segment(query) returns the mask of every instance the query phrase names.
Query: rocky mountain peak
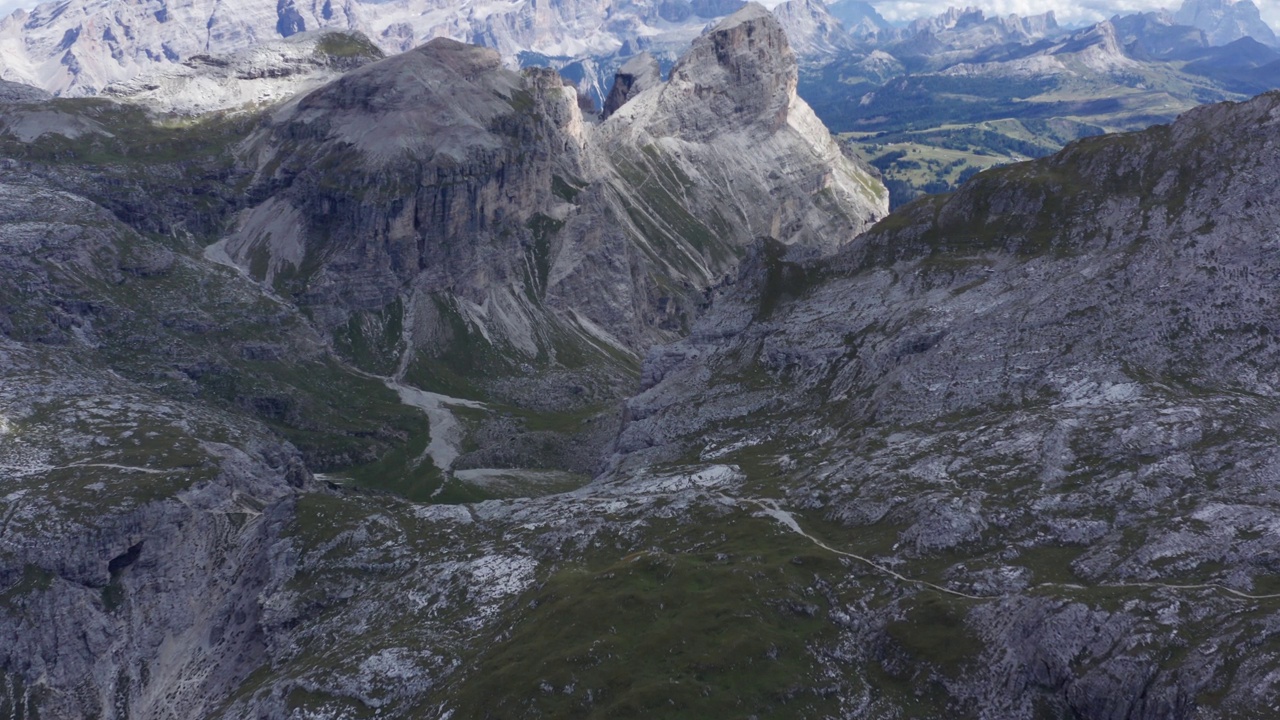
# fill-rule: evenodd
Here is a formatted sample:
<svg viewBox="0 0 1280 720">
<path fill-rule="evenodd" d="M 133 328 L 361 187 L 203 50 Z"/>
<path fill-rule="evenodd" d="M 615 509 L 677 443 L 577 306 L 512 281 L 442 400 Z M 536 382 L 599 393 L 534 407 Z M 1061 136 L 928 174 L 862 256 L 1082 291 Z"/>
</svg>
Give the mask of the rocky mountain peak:
<svg viewBox="0 0 1280 720">
<path fill-rule="evenodd" d="M 892 29 L 890 25 L 875 9 L 872 5 L 862 0 L 838 0 L 828 5 L 828 10 L 832 16 L 839 20 L 848 32 L 856 37 L 864 37 Z"/>
<path fill-rule="evenodd" d="M 607 118 L 629 100 L 645 90 L 658 85 L 662 82 L 660 64 L 649 52 L 642 52 L 625 62 L 615 75 L 613 84 L 603 106 L 603 117 Z"/>
<path fill-rule="evenodd" d="M 288 105 L 276 113 L 278 137 L 266 146 L 274 150 L 299 137 L 322 137 L 358 148 L 372 165 L 407 151 L 465 159 L 473 146 L 497 144 L 489 131 L 499 117 L 512 113 L 511 99 L 522 86 L 521 74 L 503 68 L 500 55 L 495 50 L 461 43 L 447 38 L 437 38 L 416 49 L 358 69 Z"/>
<path fill-rule="evenodd" d="M 683 76 L 663 84 L 654 58 L 640 54 L 621 70 L 609 119 L 599 125 L 584 122 L 574 90 L 552 69 L 506 70 L 497 51 L 438 37 L 415 50 L 366 65 L 278 109 L 247 145 L 259 172 L 255 193 L 271 197 L 237 219 L 237 229 L 217 250 L 250 271 L 259 256 L 257 278 L 293 292 L 329 327 L 340 327 L 360 312 L 404 314 L 405 337 L 428 348 L 452 324 L 474 328 L 480 340 L 537 359 L 548 332 L 601 333 L 627 349 L 669 337 L 696 313 L 702 292 L 735 272 L 738 258 L 763 234 L 806 248 L 829 248 L 849 241 L 885 214 L 887 194 L 875 179 L 847 157 L 806 105 L 795 96 L 796 66 L 782 30 L 769 13 L 756 5 L 708 32 L 681 63 Z M 428 309 L 438 301 L 455 313 L 451 321 L 428 318 Z M 294 218 L 287 231 L 280 228 L 280 217 Z"/>
<path fill-rule="evenodd" d="M 1051 34 L 1059 29 L 1054 12 L 1051 10 L 1039 15 L 1021 16 L 1012 14 L 1002 19 L 1002 24 L 1008 33 L 1023 36 L 1028 39 L 1042 37 Z"/>
<path fill-rule="evenodd" d="M 1212 45 L 1224 45 L 1244 37 L 1251 37 L 1263 43 L 1274 46 L 1278 42 L 1276 34 L 1261 18 L 1259 8 L 1250 0 L 1185 0 L 1174 16 L 1175 22 L 1197 28 L 1204 31 Z"/>
<path fill-rule="evenodd" d="M 795 96 L 798 79 L 797 62 L 783 27 L 771 13 L 761 5 L 753 2 L 723 20 L 694 42 L 688 53 L 679 60 L 673 69 L 665 98 L 678 104 L 699 106 L 703 112 L 679 112 L 675 114 L 686 132 L 718 133 L 725 129 L 757 125 L 769 133 L 786 125 L 788 108 Z"/>
<path fill-rule="evenodd" d="M 962 9 L 951 5 L 946 11 L 934 17 L 920 18 L 913 21 L 909 26 L 909 31 L 913 34 L 927 32 L 938 33 L 950 30 L 961 29 L 982 23 L 986 20 L 984 12 L 979 8 L 970 6 Z"/>
<path fill-rule="evenodd" d="M 783 26 L 797 55 L 804 57 L 824 57 L 848 48 L 850 44 L 850 36 L 841 22 L 831 14 L 828 7 L 820 0 L 788 0 L 775 8 L 773 14 Z"/>
<path fill-rule="evenodd" d="M 502 66 L 501 57 L 497 51 L 489 48 L 464 43 L 444 37 L 438 37 L 429 41 L 414 51 L 433 60 L 450 70 L 457 72 L 463 79 L 471 79 L 480 74 L 498 69 Z"/>
<path fill-rule="evenodd" d="M 1117 27 L 1111 21 L 1103 21 L 1068 37 L 1057 47 L 1052 50 L 1052 54 L 1062 57 L 1072 54 L 1078 62 L 1096 72 L 1106 72 L 1123 71 L 1134 66 L 1134 61 L 1128 57 L 1121 42 Z"/>
<path fill-rule="evenodd" d="M 809 106 L 796 94 L 797 62 L 783 27 L 771 13 L 754 3 L 708 30 L 675 65 L 669 81 L 635 96 L 597 128 L 603 143 L 610 147 L 644 149 L 636 159 L 644 167 L 659 159 L 661 166 L 677 166 L 685 178 L 680 195 L 689 198 L 689 187 L 706 187 L 710 204 L 725 217 L 742 216 L 741 228 L 754 238 L 769 236 L 802 252 L 828 252 L 851 240 L 888 210 L 881 183 L 844 152 Z"/>
</svg>

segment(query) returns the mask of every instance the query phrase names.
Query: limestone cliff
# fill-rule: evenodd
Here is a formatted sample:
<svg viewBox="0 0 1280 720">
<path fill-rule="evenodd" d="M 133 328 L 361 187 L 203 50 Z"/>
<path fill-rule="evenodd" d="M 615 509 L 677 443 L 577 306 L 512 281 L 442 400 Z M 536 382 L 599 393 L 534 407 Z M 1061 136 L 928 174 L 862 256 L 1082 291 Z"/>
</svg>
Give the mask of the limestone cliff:
<svg viewBox="0 0 1280 720">
<path fill-rule="evenodd" d="M 772 236 L 803 253 L 824 253 L 847 242 L 886 212 L 887 194 L 876 178 L 848 157 L 795 93 L 797 65 L 779 25 L 764 9 L 752 4 L 700 37 L 664 83 L 646 66 L 619 106 L 602 125 L 583 117 L 572 90 L 550 71 L 509 72 L 495 52 L 442 39 L 361 69 L 280 109 L 243 149 L 257 173 L 234 233 L 211 249 L 304 307 L 364 369 L 446 394 L 559 412 L 611 404 L 628 382 L 636 356 L 652 342 L 676 338 L 695 320 L 711 288 L 734 276 L 739 258 L 763 236 Z"/>
</svg>

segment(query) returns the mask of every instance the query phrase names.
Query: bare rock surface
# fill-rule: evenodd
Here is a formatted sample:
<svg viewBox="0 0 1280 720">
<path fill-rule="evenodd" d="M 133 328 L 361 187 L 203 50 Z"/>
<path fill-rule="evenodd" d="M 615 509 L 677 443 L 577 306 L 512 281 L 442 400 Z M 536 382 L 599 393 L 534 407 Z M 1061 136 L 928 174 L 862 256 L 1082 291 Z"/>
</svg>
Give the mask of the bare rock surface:
<svg viewBox="0 0 1280 720">
<path fill-rule="evenodd" d="M 168 65 L 107 86 L 100 94 L 110 98 L 142 105 L 155 112 L 194 116 L 225 110 L 250 110 L 277 104 L 295 95 L 315 89 L 336 79 L 346 72 L 383 56 L 382 51 L 361 33 L 329 30 L 299 32 L 284 39 L 269 41 L 223 55 L 194 54 L 181 64 Z"/>
<path fill-rule="evenodd" d="M 1270 209 L 1280 188 L 1280 95 L 1268 94 L 1246 103 L 1201 107 L 1169 127 L 1075 143 L 1053 158 L 982 174 L 954 195 L 917 201 L 875 228 L 828 262 L 788 263 L 779 249 L 759 255 L 736 285 L 680 344 L 649 353 L 643 392 L 630 401 L 612 472 L 622 474 L 688 457 L 760 464 L 763 486 L 777 488 L 814 523 L 828 522 L 850 552 L 933 586 L 922 592 L 969 599 L 955 617 L 982 647 L 976 664 L 956 668 L 938 647 L 915 649 L 917 661 L 930 657 L 949 706 L 974 716 L 1034 717 L 1040 707 L 1088 718 L 1217 717 L 1217 711 L 1265 714 L 1280 688 L 1262 678 L 1280 657 L 1265 639 L 1276 612 L 1272 533 L 1263 530 L 1276 516 L 1270 418 L 1275 412 L 1273 316 L 1269 244 L 1280 219 Z M 843 648 L 869 663 L 876 643 L 857 631 Z M 872 718 L 889 709 L 875 702 L 863 707 Z"/>
<path fill-rule="evenodd" d="M 602 115 L 605 119 L 628 101 L 643 91 L 655 86 L 662 81 L 660 66 L 656 58 L 646 52 L 641 52 L 624 63 L 617 72 L 603 107 Z"/>
<path fill-rule="evenodd" d="M 30 10 L 17 10 L 0 21 L 0 79 L 28 83 L 60 96 L 72 97 L 101 94 L 108 88 L 134 91 L 140 83 L 172 85 L 185 103 L 199 103 L 186 68 L 203 56 L 220 57 L 282 46 L 280 41 L 315 31 L 362 32 L 388 54 L 409 51 L 438 36 L 497 49 L 507 64 L 516 68 L 520 54 L 530 52 L 549 57 L 582 57 L 630 54 L 646 49 L 671 55 L 681 52 L 709 23 L 741 9 L 742 1 L 641 0 L 623 4 L 584 0 L 462 4 L 441 0 L 284 0 L 275 3 L 240 0 L 159 1 L 122 7 L 109 0 L 74 0 L 67 2 L 46 2 Z M 258 83 L 240 87 L 240 93 L 258 98 L 270 92 L 270 84 Z"/>
<path fill-rule="evenodd" d="M 369 348 L 364 370 L 455 397 L 561 412 L 612 409 L 632 381 L 639 355 L 650 343 L 676 338 L 695 320 L 712 288 L 735 275 L 738 261 L 762 236 L 774 236 L 801 254 L 823 254 L 850 240 L 887 211 L 887 193 L 869 171 L 847 156 L 795 92 L 796 62 L 776 21 L 759 5 L 749 5 L 702 36 L 663 83 L 652 60 L 640 60 L 625 101 L 603 124 L 583 115 L 572 89 L 550 70 L 507 71 L 497 52 L 440 38 L 416 50 L 368 65 L 281 107 L 242 149 L 257 170 L 250 193 L 256 205 L 239 212 L 234 231 L 208 250 L 301 304 L 328 331 Z M 486 446 L 461 461 L 468 466 L 494 454 Z M 464 357 L 481 351 L 493 360 L 480 367 Z M 497 420 L 481 433 L 492 437 L 504 423 Z M 603 438 L 594 424 L 581 437 Z"/>
<path fill-rule="evenodd" d="M 48 99 L 52 96 L 38 88 L 20 83 L 5 81 L 0 81 L 0 103 L 12 104 L 17 103 L 31 103 Z"/>
</svg>

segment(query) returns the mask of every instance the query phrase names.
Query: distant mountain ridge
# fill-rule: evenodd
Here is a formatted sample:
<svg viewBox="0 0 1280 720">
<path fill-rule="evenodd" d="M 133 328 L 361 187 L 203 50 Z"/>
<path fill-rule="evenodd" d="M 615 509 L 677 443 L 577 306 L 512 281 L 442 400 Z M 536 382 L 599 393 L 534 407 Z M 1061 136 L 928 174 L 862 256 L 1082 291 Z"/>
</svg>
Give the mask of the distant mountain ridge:
<svg viewBox="0 0 1280 720">
<path fill-rule="evenodd" d="M 1275 32 L 1261 17 L 1259 9 L 1252 0 L 1184 0 L 1183 5 L 1173 16 L 1173 20 L 1177 23 L 1194 27 L 1204 31 L 1211 45 L 1224 45 L 1246 36 L 1268 45 L 1275 46 L 1278 42 Z"/>
<path fill-rule="evenodd" d="M 947 192 L 981 168 L 1053 153 L 1072 139 L 1108 132 L 1131 131 L 1169 121 L 1198 104 L 1239 99 L 1280 86 L 1280 48 L 1274 47 L 1274 35 L 1250 1 L 1186 0 L 1176 13 L 1164 10 L 1119 16 L 1077 29 L 1060 26 L 1052 12 L 1032 17 L 989 17 L 981 8 L 952 8 L 936 16 L 851 37 L 850 48 L 804 58 L 801 92 L 830 127 L 847 135 L 867 160 L 881 169 L 897 204 L 924 193 Z M 826 39 L 825 46 L 834 46 L 840 38 Z"/>
<path fill-rule="evenodd" d="M 111 0 L 62 0 L 42 4 L 30 11 L 19 10 L 0 21 L 0 79 L 28 83 L 62 96 L 95 95 L 112 83 L 126 81 L 200 54 L 226 54 L 309 30 L 332 29 L 363 32 L 387 53 L 403 52 L 434 37 L 446 37 L 493 47 L 512 65 L 521 52 L 532 50 L 549 56 L 587 57 L 613 54 L 626 46 L 634 51 L 655 47 L 678 53 L 711 22 L 743 6 L 742 0 L 641 0 L 621 6 L 587 0 L 568 0 L 547 4 L 526 1 L 500 5 L 460 5 L 450 0 L 391 0 L 387 3 L 356 0 L 190 0 L 144 0 L 122 3 Z"/>
<path fill-rule="evenodd" d="M 365 33 L 384 53 L 399 53 L 437 36 L 494 47 L 509 65 L 532 63 L 562 67 L 580 61 L 584 87 L 601 103 L 614 70 L 639 51 L 651 51 L 669 64 L 707 25 L 741 8 L 742 0 L 602 0 L 560 0 L 550 3 L 521 0 L 508 4 L 459 5 L 449 0 L 278 0 L 141 0 L 123 3 L 112 0 L 58 0 L 0 18 L 0 79 L 29 84 L 61 96 L 97 95 L 111 85 L 158 73 L 200 54 L 229 54 L 304 32 L 328 29 Z M 789 0 L 773 8 L 800 56 L 811 64 L 872 47 L 896 55 L 960 61 L 962 54 L 1001 45 L 1031 43 L 1064 32 L 1054 15 L 988 17 L 976 8 L 950 8 L 938 16 L 918 19 L 903 27 L 893 27 L 868 2 L 845 0 L 827 6 L 820 0 Z M 1223 45 L 1246 36 L 1271 46 L 1278 42 L 1251 0 L 1186 0 L 1176 13 L 1165 13 L 1173 23 L 1202 31 L 1209 45 Z"/>
</svg>

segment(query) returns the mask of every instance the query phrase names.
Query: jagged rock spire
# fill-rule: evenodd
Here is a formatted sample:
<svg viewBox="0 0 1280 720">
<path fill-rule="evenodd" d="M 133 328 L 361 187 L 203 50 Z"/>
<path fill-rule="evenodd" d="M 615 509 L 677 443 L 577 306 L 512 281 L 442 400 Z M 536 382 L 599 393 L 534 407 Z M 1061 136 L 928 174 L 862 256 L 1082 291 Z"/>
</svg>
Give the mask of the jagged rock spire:
<svg viewBox="0 0 1280 720">
<path fill-rule="evenodd" d="M 766 132 L 776 131 L 786 124 L 788 109 L 794 99 L 798 80 L 797 63 L 784 29 L 767 9 L 754 1 L 722 21 L 694 42 L 690 50 L 674 66 L 664 98 L 682 135 L 692 139 L 702 134 L 719 133 L 727 129 L 754 126 Z"/>
</svg>

